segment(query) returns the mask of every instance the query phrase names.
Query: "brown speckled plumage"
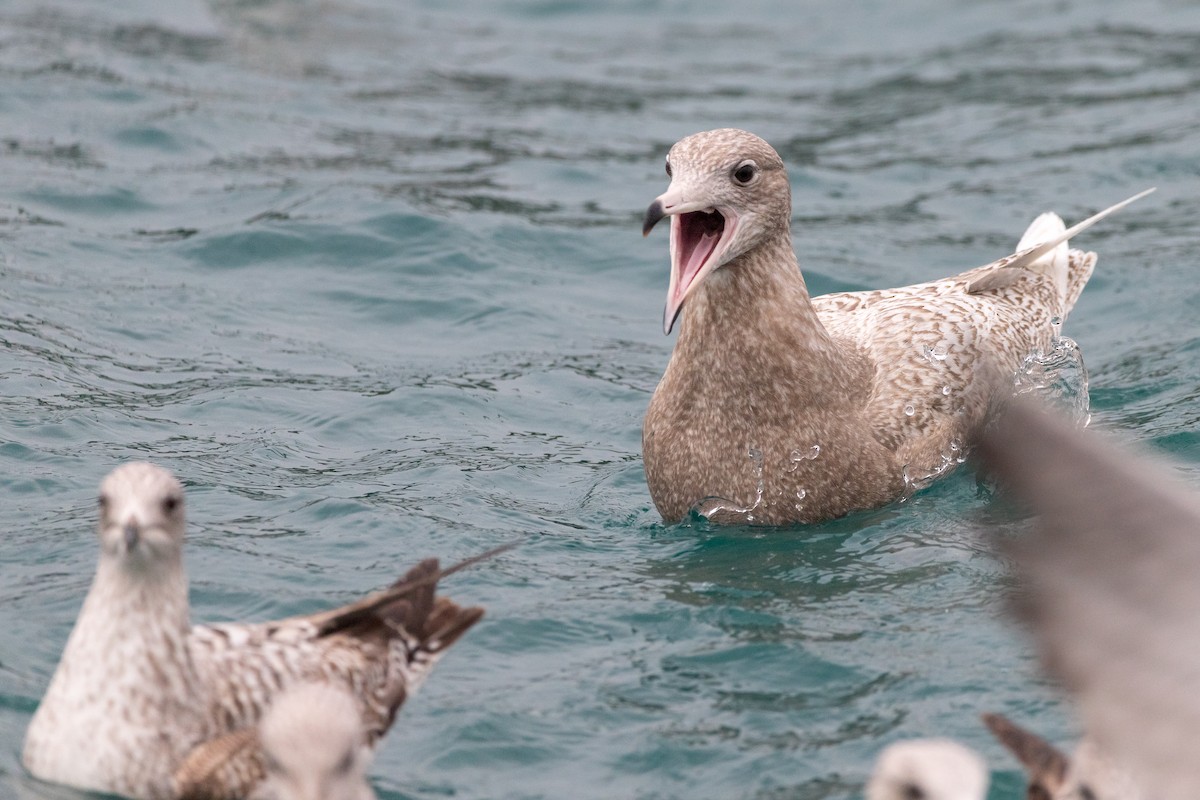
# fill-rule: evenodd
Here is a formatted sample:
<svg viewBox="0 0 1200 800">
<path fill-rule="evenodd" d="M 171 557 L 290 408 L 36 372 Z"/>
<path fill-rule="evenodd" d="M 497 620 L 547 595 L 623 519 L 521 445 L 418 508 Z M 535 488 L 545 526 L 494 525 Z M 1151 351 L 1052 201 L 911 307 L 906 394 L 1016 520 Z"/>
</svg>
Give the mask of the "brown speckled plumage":
<svg viewBox="0 0 1200 800">
<path fill-rule="evenodd" d="M 725 129 L 692 135 L 678 142 L 667 156 L 672 185 L 647 211 L 646 232 L 660 217 L 671 216 L 672 274 L 666 318 L 668 326 L 681 307 L 681 328 L 672 357 L 648 408 L 643 426 L 643 458 L 651 496 L 666 522 L 677 522 L 695 508 L 713 521 L 773 525 L 824 520 L 892 501 L 957 465 L 986 415 L 992 384 L 982 374 L 993 369 L 1014 373 L 1027 354 L 1047 349 L 1094 267 L 1095 257 L 1054 241 L 1065 229 L 1055 214 L 1038 218 L 1021 244 L 1026 251 L 947 279 L 900 288 L 810 297 L 793 252 L 790 231 L 790 189 L 782 160 L 764 140 L 741 130 Z M 723 228 L 712 255 L 691 279 L 685 263 L 705 246 L 690 244 L 713 219 L 718 211 Z M 1029 253 L 1029 247 L 1047 239 L 1048 246 Z"/>
<path fill-rule="evenodd" d="M 102 484 L 100 527 L 101 555 L 95 578 L 51 684 L 27 732 L 23 761 L 35 776 L 81 788 L 155 800 L 178 797 L 196 800 L 245 796 L 263 774 L 254 727 L 281 691 L 298 682 L 327 682 L 345 687 L 357 699 L 368 743 L 373 743 L 388 729 L 401 703 L 422 681 L 440 655 L 482 616 L 482 608 L 462 608 L 434 592 L 440 573 L 435 559 L 422 562 L 393 586 L 350 605 L 326 612 L 259 624 L 190 625 L 183 560 L 183 487 L 165 470 L 142 462 L 117 468 Z"/>
</svg>

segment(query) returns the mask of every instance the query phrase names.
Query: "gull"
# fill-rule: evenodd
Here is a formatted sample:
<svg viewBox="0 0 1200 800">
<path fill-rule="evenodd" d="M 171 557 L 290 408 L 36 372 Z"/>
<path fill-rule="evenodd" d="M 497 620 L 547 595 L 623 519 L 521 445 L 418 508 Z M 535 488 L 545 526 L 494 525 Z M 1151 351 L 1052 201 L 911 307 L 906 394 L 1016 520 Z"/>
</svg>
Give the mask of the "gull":
<svg viewBox="0 0 1200 800">
<path fill-rule="evenodd" d="M 671 147 L 666 164 L 670 186 L 645 212 L 644 233 L 669 216 L 671 267 L 663 330 L 681 326 L 670 361 L 646 411 L 643 428 L 643 457 L 650 494 L 664 521 L 674 524 L 694 510 L 715 523 L 774 525 L 815 522 L 889 503 L 951 471 L 963 460 L 989 410 L 993 384 L 982 364 L 1014 375 L 1027 355 L 1048 352 L 1095 266 L 1096 254 L 1067 249 L 1067 240 L 1148 192 L 1115 205 L 1068 229 L 1058 215 L 1049 212 L 1034 219 L 1012 255 L 952 277 L 894 289 L 810 296 L 793 250 L 790 231 L 791 193 L 783 161 L 767 141 L 740 129 L 722 129 L 689 135 Z"/>
<path fill-rule="evenodd" d="M 984 760 L 969 748 L 951 739 L 907 739 L 890 745 L 879 754 L 865 791 L 866 800 L 985 800 L 988 784 L 988 773 Z"/>
<path fill-rule="evenodd" d="M 1074 696 L 1088 740 L 1137 790 L 1091 778 L 1094 797 L 1105 798 L 1153 797 L 1157 800 L 1190 800 L 1200 796 L 1200 767 L 1193 761 L 1195 740 L 1200 736 L 1200 705 L 1196 691 L 1200 660 L 1200 493 L 1181 482 L 1178 470 L 1163 460 L 1116 444 L 1024 402 L 1013 402 L 981 440 L 982 464 L 1037 514 L 1034 532 L 1005 544 L 1022 584 L 1015 603 L 1018 616 L 1033 633 L 1043 665 Z"/>
<path fill-rule="evenodd" d="M 365 774 L 371 754 L 356 700 L 344 688 L 328 683 L 308 683 L 289 689 L 276 699 L 257 729 L 266 768 L 266 777 L 251 800 L 376 800 Z"/>
<path fill-rule="evenodd" d="M 189 615 L 187 578 L 183 567 L 184 495 L 180 482 L 165 469 L 141 462 L 119 466 L 102 482 L 99 501 L 99 559 L 94 579 L 49 686 L 27 730 L 22 762 L 35 777 L 87 790 L 114 793 L 141 800 L 242 797 L 250 794 L 266 772 L 261 747 L 246 737 L 285 689 L 300 682 L 326 683 L 352 693 L 367 745 L 374 746 L 391 725 L 403 701 L 420 685 L 441 655 L 483 615 L 481 608 L 464 608 L 434 593 L 438 578 L 462 566 L 441 572 L 435 559 L 423 561 L 390 587 L 341 608 L 267 623 L 192 625 Z"/>
</svg>

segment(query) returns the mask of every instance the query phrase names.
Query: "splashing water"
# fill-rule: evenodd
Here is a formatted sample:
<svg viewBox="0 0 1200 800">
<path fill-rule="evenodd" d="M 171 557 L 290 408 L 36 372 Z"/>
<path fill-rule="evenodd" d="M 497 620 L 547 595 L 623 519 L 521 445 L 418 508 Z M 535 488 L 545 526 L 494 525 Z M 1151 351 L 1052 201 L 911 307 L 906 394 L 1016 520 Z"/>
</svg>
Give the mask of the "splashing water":
<svg viewBox="0 0 1200 800">
<path fill-rule="evenodd" d="M 761 448 L 750 447 L 746 453 L 752 462 L 757 479 L 756 498 L 750 506 L 742 506 L 720 497 L 710 497 L 700 502 L 694 509 L 696 513 L 708 520 L 725 524 L 754 524 L 756 520 L 756 511 L 763 506 L 765 484 L 764 479 L 764 458 Z"/>
<path fill-rule="evenodd" d="M 1072 338 L 1056 335 L 1062 322 L 1056 317 L 1051 321 L 1056 334 L 1047 353 L 1034 352 L 1026 356 L 1014 377 L 1014 395 L 1034 394 L 1040 399 L 1051 404 L 1073 419 L 1078 425 L 1085 426 L 1090 422 L 1090 402 L 1087 370 L 1078 344 Z"/>
<path fill-rule="evenodd" d="M 902 475 L 905 487 L 902 499 L 906 499 L 912 494 L 926 487 L 967 460 L 967 450 L 961 441 L 956 438 L 950 440 L 945 450 L 940 454 L 938 463 L 931 465 L 927 468 L 923 468 L 912 465 L 905 465 L 902 470 Z"/>
<path fill-rule="evenodd" d="M 1050 348 L 1044 353 L 1034 351 L 1026 357 L 1014 375 L 1014 395 L 1034 394 L 1068 414 L 1079 426 L 1087 425 L 1090 420 L 1090 400 L 1088 390 L 1088 377 L 1081 350 L 1073 339 L 1059 335 L 1061 319 L 1056 317 L 1051 320 L 1054 333 Z M 929 485 L 967 460 L 967 450 L 959 440 L 953 438 L 935 465 L 905 465 L 901 471 L 905 486 L 904 499 Z M 949 396 L 951 392 L 950 386 L 943 386 L 941 394 Z M 905 415 L 911 415 L 912 405 L 904 407 Z"/>
</svg>

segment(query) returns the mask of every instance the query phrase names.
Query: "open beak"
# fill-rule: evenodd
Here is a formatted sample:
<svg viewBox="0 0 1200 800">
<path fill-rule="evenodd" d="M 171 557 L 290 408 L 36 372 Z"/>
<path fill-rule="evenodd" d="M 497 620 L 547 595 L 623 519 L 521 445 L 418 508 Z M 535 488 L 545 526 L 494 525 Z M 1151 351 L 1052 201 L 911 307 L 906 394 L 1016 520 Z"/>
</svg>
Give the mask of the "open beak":
<svg viewBox="0 0 1200 800">
<path fill-rule="evenodd" d="M 667 192 L 657 198 L 648 208 L 644 219 L 643 230 L 644 237 L 664 217 L 671 216 L 671 234 L 670 238 L 671 270 L 667 297 L 664 313 L 664 334 L 670 333 L 686 299 L 711 271 L 722 263 L 720 259 L 732 239 L 738 224 L 738 216 L 728 209 L 719 209 L 704 202 L 686 201 L 684 188 L 673 182 Z"/>
</svg>

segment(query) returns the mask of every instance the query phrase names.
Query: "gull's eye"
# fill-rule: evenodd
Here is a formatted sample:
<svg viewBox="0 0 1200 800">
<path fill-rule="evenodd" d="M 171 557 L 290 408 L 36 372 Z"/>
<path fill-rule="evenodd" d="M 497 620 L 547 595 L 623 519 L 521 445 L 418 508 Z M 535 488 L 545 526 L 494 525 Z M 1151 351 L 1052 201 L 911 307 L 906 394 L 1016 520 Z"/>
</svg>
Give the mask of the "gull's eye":
<svg viewBox="0 0 1200 800">
<path fill-rule="evenodd" d="M 98 507 L 101 514 L 107 513 L 110 503 L 109 496 L 102 494 L 98 498 Z"/>
<path fill-rule="evenodd" d="M 181 501 L 177 495 L 168 495 L 162 502 L 163 510 L 168 514 L 172 514 L 179 508 Z"/>
<path fill-rule="evenodd" d="M 668 177 L 672 177 L 672 170 L 671 165 L 668 158 L 665 163 L 665 170 Z"/>
<path fill-rule="evenodd" d="M 736 167 L 733 173 L 733 177 L 734 181 L 741 185 L 747 185 L 755 178 L 758 173 L 758 166 L 752 161 L 744 161 Z"/>
</svg>

